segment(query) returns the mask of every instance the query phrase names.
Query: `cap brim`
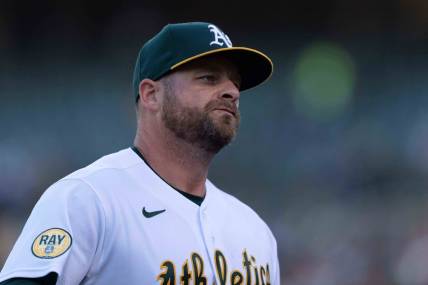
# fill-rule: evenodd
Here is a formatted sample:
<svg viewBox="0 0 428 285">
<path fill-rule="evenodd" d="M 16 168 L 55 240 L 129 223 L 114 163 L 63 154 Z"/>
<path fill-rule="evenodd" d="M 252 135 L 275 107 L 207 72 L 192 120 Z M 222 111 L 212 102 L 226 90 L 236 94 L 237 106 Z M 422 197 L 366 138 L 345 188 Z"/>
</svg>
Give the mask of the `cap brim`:
<svg viewBox="0 0 428 285">
<path fill-rule="evenodd" d="M 227 48 L 222 48 L 208 51 L 208 52 L 201 53 L 185 59 L 177 63 L 170 68 L 172 70 L 189 62 L 203 57 L 215 54 L 220 54 L 225 56 L 236 64 L 239 73 L 241 77 L 241 85 L 240 90 L 243 91 L 254 87 L 266 81 L 273 73 L 273 64 L 271 59 L 263 53 L 254 49 L 243 47 L 231 47 Z"/>
</svg>

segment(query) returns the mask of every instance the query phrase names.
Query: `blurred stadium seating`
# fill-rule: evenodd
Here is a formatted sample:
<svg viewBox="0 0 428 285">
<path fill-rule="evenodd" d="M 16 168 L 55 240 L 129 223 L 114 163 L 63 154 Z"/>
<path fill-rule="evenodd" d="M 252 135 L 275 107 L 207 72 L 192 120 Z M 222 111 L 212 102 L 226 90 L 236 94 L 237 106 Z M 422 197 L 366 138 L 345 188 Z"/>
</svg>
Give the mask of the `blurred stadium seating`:
<svg viewBox="0 0 428 285">
<path fill-rule="evenodd" d="M 0 1 L 0 268 L 4 262 L 35 202 L 51 183 L 103 155 L 131 145 L 135 126 L 131 80 L 134 61 L 141 44 L 168 22 L 201 20 L 214 22 L 227 33 L 235 44 L 241 43 L 260 48 L 272 56 L 276 70 L 271 80 L 258 88 L 245 92 L 241 98 L 242 125 L 237 139 L 219 155 L 211 169 L 211 179 L 220 187 L 251 205 L 269 224 L 278 240 L 283 285 L 353 285 L 428 284 L 428 227 L 426 221 L 428 217 L 428 2 L 415 0 L 379 1 L 271 1 L 246 5 L 245 13 L 242 4 L 226 1 L 190 3 L 179 1 L 53 1 Z"/>
</svg>

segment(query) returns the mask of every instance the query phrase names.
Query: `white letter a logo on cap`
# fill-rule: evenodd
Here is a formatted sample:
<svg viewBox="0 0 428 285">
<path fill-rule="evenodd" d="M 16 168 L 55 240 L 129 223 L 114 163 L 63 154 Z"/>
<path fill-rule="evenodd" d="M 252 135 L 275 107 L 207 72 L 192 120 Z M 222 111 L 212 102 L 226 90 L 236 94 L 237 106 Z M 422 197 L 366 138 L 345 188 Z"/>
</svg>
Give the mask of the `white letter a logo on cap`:
<svg viewBox="0 0 428 285">
<path fill-rule="evenodd" d="M 222 32 L 219 28 L 214 25 L 210 24 L 211 25 L 208 25 L 209 30 L 214 34 L 214 41 L 210 42 L 210 45 L 218 45 L 222 47 L 224 45 L 226 45 L 228 47 L 232 47 L 232 43 L 227 35 Z"/>
</svg>

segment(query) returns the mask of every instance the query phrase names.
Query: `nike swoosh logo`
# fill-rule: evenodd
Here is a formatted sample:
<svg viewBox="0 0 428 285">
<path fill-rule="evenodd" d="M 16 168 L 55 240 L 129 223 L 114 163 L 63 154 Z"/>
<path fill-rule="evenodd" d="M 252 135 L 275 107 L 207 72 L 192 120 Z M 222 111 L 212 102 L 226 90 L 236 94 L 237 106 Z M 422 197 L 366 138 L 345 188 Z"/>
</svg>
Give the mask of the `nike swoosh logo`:
<svg viewBox="0 0 428 285">
<path fill-rule="evenodd" d="M 145 207 L 143 207 L 142 214 L 143 212 L 144 217 L 149 218 L 151 218 L 166 211 L 166 209 L 155 211 L 150 211 L 152 212 L 146 211 Z"/>
</svg>

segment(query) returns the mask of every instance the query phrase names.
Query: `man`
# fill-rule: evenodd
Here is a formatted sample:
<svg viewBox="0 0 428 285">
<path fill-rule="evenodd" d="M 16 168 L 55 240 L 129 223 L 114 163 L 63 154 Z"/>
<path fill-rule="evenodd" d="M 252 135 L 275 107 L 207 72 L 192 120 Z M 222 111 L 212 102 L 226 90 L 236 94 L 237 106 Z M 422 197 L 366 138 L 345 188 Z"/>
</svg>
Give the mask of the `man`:
<svg viewBox="0 0 428 285">
<path fill-rule="evenodd" d="M 209 165 L 215 154 L 231 141 L 236 133 L 240 121 L 239 108 L 240 91 L 256 86 L 268 78 L 273 70 L 271 60 L 261 52 L 243 47 L 233 47 L 229 38 L 216 26 L 208 23 L 195 22 L 168 25 L 144 45 L 139 54 L 134 73 L 134 85 L 137 119 L 137 129 L 133 147 L 106 156 L 56 182 L 42 196 L 34 208 L 0 275 L 1 284 L 106 284 L 159 284 L 163 285 L 186 284 L 204 285 L 245 284 L 280 284 L 276 242 L 271 232 L 264 222 L 246 205 L 215 187 L 207 178 Z"/>
</svg>

